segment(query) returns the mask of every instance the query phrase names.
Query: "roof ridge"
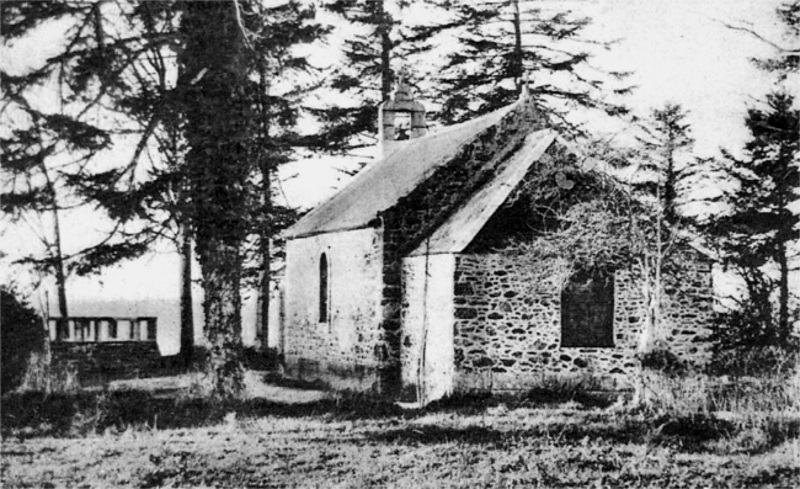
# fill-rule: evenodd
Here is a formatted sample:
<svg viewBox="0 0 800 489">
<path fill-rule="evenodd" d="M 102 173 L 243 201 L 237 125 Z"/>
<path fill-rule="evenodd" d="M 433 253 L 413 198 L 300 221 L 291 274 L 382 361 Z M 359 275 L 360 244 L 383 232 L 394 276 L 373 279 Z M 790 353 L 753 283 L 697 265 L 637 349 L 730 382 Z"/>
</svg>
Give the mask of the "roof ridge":
<svg viewBox="0 0 800 489">
<path fill-rule="evenodd" d="M 366 227 L 384 210 L 389 208 L 419 185 L 431 171 L 446 163 L 463 148 L 488 129 L 495 126 L 509 114 L 518 109 L 523 101 L 518 101 L 472 120 L 449 126 L 440 131 L 407 141 L 386 157 L 371 162 L 350 181 L 333 195 L 310 211 L 282 233 L 285 238 L 296 238 L 340 230 L 352 230 Z"/>
</svg>

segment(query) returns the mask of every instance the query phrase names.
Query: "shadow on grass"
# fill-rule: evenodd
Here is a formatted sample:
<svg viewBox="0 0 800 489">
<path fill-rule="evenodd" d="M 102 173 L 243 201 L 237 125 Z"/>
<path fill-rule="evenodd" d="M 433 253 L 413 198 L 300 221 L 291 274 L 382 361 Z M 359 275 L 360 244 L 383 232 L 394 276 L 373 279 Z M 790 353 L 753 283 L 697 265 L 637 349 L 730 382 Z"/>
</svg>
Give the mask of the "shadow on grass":
<svg viewBox="0 0 800 489">
<path fill-rule="evenodd" d="M 486 398 L 481 402 L 464 398 L 414 411 L 403 410 L 394 404 L 367 396 L 352 395 L 336 399 L 326 399 L 306 404 L 290 405 L 259 399 L 221 403 L 196 398 L 174 399 L 155 397 L 150 393 L 141 391 L 121 391 L 115 392 L 48 395 L 37 393 L 24 393 L 4 396 L 2 406 L 2 435 L 23 437 L 46 436 L 66 437 L 100 433 L 108 429 L 122 431 L 132 426 L 153 429 L 192 428 L 220 424 L 229 413 L 234 412 L 239 416 L 256 418 L 268 416 L 295 418 L 324 415 L 333 420 L 356 420 L 390 418 L 410 419 L 429 413 L 458 411 L 462 415 L 482 413 L 496 401 Z M 574 419 L 546 423 L 523 430 L 505 430 L 479 426 L 453 427 L 430 425 L 416 425 L 367 434 L 368 438 L 386 443 L 432 444 L 451 442 L 483 444 L 502 444 L 519 438 L 536 437 L 571 443 L 587 438 L 605 440 L 616 443 L 639 442 L 650 433 L 657 433 L 655 440 L 667 443 L 679 442 L 684 447 L 731 435 L 734 429 L 731 423 L 711 418 L 635 420 L 628 418 L 613 419 L 600 413 L 585 413 Z"/>
<path fill-rule="evenodd" d="M 555 422 L 545 422 L 520 429 L 498 429 L 491 426 L 445 426 L 430 424 L 416 424 L 368 434 L 368 439 L 381 443 L 415 445 L 432 445 L 446 443 L 509 446 L 528 439 L 562 446 L 582 444 L 588 441 L 614 445 L 647 443 L 656 446 L 677 448 L 681 451 L 702 453 L 716 450 L 710 442 L 721 440 L 736 440 L 743 428 L 736 423 L 707 415 L 697 414 L 680 417 L 663 416 L 651 418 L 635 416 L 613 417 L 599 413 L 595 416 L 580 416 Z M 800 436 L 800 423 L 782 424 L 763 427 L 764 441 L 757 446 L 747 450 L 749 454 L 764 453 L 786 441 Z"/>
<path fill-rule="evenodd" d="M 527 438 L 546 439 L 557 444 L 573 444 L 588 438 L 590 440 L 602 440 L 615 443 L 637 442 L 642 440 L 648 430 L 648 426 L 644 424 L 624 426 L 614 426 L 610 424 L 601 425 L 570 422 L 564 422 L 539 426 L 526 429 L 508 430 L 496 429 L 483 426 L 451 427 L 432 425 L 419 425 L 370 434 L 370 439 L 378 442 L 408 444 L 438 444 L 447 443 L 491 445 L 503 446 Z"/>
<path fill-rule="evenodd" d="M 484 415 L 492 408 L 502 404 L 508 408 L 533 407 L 543 399 L 490 397 L 485 395 L 462 395 L 443 400 L 418 410 L 405 410 L 392 403 L 367 394 L 341 393 L 337 396 L 305 404 L 286 404 L 261 399 L 221 402 L 199 398 L 155 396 L 152 392 L 132 390 L 128 391 L 94 391 L 71 394 L 11 393 L 2 397 L 2 436 L 24 438 L 42 436 L 67 437 L 83 436 L 108 430 L 123 431 L 131 427 L 153 429 L 195 428 L 220 424 L 232 412 L 243 418 L 279 417 L 296 418 L 323 416 L 328 420 L 376 420 L 390 418 L 408 420 L 435 413 L 454 413 L 460 416 Z M 444 426 L 417 423 L 366 433 L 367 439 L 377 442 L 412 445 L 449 443 L 506 445 L 522 439 L 535 438 L 559 444 L 572 444 L 588 439 L 622 444 L 647 442 L 663 446 L 678 446 L 685 451 L 708 451 L 708 442 L 723 439 L 735 440 L 742 427 L 737 423 L 702 414 L 653 417 L 630 414 L 612 415 L 602 411 L 575 411 L 564 411 L 564 416 L 515 429 L 492 426 L 492 419 L 502 420 L 502 410 L 493 415 L 486 426 Z M 800 437 L 800 420 L 793 423 L 764 424 L 759 426 L 765 440 L 757 451 L 769 449 L 788 439 Z"/>
<path fill-rule="evenodd" d="M 263 373 L 261 377 L 264 383 L 274 386 L 300 390 L 325 390 L 327 387 L 323 381 L 310 382 L 302 380 L 289 378 L 276 371 Z"/>
<path fill-rule="evenodd" d="M 245 417 L 262 417 L 266 416 L 297 417 L 332 415 L 336 420 L 371 419 L 393 416 L 412 415 L 391 403 L 364 396 L 352 396 L 342 399 L 326 399 L 304 404 L 288 404 L 256 399 L 222 402 L 198 398 L 165 398 L 146 391 L 131 390 L 127 391 L 82 392 L 74 394 L 46 394 L 38 392 L 12 393 L 2 397 L 2 436 L 80 436 L 93 432 L 102 432 L 109 428 L 123 430 L 130 426 L 145 426 L 155 429 L 186 428 L 209 426 L 222 422 L 225 416 L 232 412 Z"/>
<path fill-rule="evenodd" d="M 93 432 L 101 432 L 109 428 L 123 430 L 130 426 L 145 426 L 156 429 L 185 428 L 208 426 L 220 423 L 231 411 L 245 417 L 259 417 L 272 416 L 294 418 L 325 415 L 328 419 L 346 421 L 391 418 L 410 419 L 425 413 L 454 412 L 460 415 L 481 414 L 488 408 L 509 402 L 510 398 L 469 395 L 453 397 L 416 410 L 402 409 L 393 402 L 368 394 L 345 392 L 310 403 L 292 404 L 275 402 L 264 399 L 254 399 L 224 402 L 182 396 L 177 393 L 166 397 L 162 391 L 125 390 L 121 391 L 85 391 L 68 394 L 48 394 L 37 392 L 11 393 L 2 397 L 2 436 L 80 436 Z M 267 375 L 271 384 L 298 389 L 312 389 L 319 386 Z"/>
<path fill-rule="evenodd" d="M 551 408 L 571 403 L 573 407 L 584 409 L 606 408 L 615 403 L 621 393 L 616 391 L 573 392 L 575 393 L 556 392 L 546 389 L 533 389 L 522 395 L 517 393 L 509 394 L 494 394 L 478 392 L 466 393 L 457 393 L 440 400 L 431 403 L 424 409 L 435 411 L 453 411 L 466 414 L 473 412 L 482 412 L 489 408 L 502 405 L 512 408 Z"/>
</svg>

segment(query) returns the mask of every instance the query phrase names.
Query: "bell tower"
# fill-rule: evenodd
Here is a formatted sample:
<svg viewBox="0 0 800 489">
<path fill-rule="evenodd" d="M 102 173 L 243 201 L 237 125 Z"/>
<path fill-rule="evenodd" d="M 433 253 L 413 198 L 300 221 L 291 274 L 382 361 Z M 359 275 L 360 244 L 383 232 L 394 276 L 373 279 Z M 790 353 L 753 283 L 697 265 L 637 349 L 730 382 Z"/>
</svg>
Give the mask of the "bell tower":
<svg viewBox="0 0 800 489">
<path fill-rule="evenodd" d="M 412 89 L 406 82 L 408 73 L 404 66 L 398 73 L 396 84 L 390 99 L 379 105 L 379 143 L 381 147 L 380 155 L 385 158 L 395 150 L 397 141 L 419 138 L 426 133 L 427 128 L 425 108 L 421 102 L 414 100 Z M 404 117 L 407 122 L 403 123 Z"/>
</svg>

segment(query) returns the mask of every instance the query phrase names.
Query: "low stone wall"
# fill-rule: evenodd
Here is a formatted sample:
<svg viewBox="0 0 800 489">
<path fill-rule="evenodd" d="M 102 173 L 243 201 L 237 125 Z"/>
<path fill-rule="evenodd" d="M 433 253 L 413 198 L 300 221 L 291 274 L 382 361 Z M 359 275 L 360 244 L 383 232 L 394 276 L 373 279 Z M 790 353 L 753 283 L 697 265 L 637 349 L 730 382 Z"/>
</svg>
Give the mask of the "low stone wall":
<svg viewBox="0 0 800 489">
<path fill-rule="evenodd" d="M 112 378 L 144 377 L 157 375 L 166 369 L 156 341 L 130 341 L 126 342 L 51 342 L 52 361 L 56 369 L 71 366 L 76 368 L 81 380 L 95 379 L 106 380 Z"/>
<path fill-rule="evenodd" d="M 456 371 L 456 390 L 522 390 L 535 386 L 546 376 L 590 376 L 609 388 L 622 388 L 639 365 L 635 355 L 643 321 L 644 305 L 637 285 L 628 272 L 616 272 L 614 280 L 613 347 L 591 348 L 561 346 L 561 290 L 520 264 L 517 257 L 498 254 L 457 256 L 455 277 L 455 315 L 454 336 Z M 695 274 L 679 292 L 675 286 L 665 308 L 669 321 L 669 347 L 682 359 L 697 362 L 703 362 L 708 348 L 702 342 L 707 334 L 711 318 L 710 266 L 700 263 L 690 267 L 689 272 Z"/>
</svg>

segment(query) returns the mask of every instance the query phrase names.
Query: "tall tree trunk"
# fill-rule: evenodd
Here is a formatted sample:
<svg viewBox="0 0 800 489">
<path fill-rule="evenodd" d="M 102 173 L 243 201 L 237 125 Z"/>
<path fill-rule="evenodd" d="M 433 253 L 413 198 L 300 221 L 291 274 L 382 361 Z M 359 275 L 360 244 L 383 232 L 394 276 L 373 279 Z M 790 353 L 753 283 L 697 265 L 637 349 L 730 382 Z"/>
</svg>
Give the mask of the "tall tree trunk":
<svg viewBox="0 0 800 489">
<path fill-rule="evenodd" d="M 524 70 L 522 44 L 521 31 L 521 20 L 519 4 L 519 0 L 512 0 L 514 13 L 513 11 L 514 36 L 513 75 L 516 88 L 518 94 L 522 94 L 522 87 L 524 76 Z"/>
<path fill-rule="evenodd" d="M 272 189 L 271 185 L 273 165 L 271 165 L 272 159 L 268 150 L 268 143 L 270 134 L 270 114 L 267 99 L 269 88 L 266 62 L 263 56 L 259 56 L 259 89 L 260 130 L 259 159 L 262 184 L 263 214 L 266 218 L 260 229 L 260 252 L 262 263 L 262 272 L 258 304 L 260 316 L 259 327 L 259 337 L 262 351 L 266 351 L 269 346 L 270 287 L 271 281 L 271 246 L 270 242 L 273 233 L 272 224 Z"/>
<path fill-rule="evenodd" d="M 376 6 L 378 14 L 381 20 L 379 28 L 379 32 L 381 47 L 381 101 L 388 101 L 392 90 L 393 74 L 391 67 L 391 60 L 392 44 L 390 36 L 392 25 L 392 21 L 389 15 L 385 10 L 384 0 L 379 0 Z"/>
<path fill-rule="evenodd" d="M 661 191 L 661 175 L 659 175 L 657 182 L 657 203 L 656 228 L 656 247 L 654 260 L 653 281 L 653 299 L 654 303 L 653 320 L 653 346 L 657 346 L 661 341 L 661 315 L 662 299 L 661 295 L 662 285 L 662 273 L 664 249 L 663 239 L 663 230 L 664 210 L 665 206 L 662 200 L 663 195 Z"/>
<path fill-rule="evenodd" d="M 205 323 L 204 328 L 206 341 L 209 348 L 209 354 L 206 360 L 205 371 L 212 381 L 212 394 L 221 398 L 237 397 L 243 388 L 243 368 L 241 362 L 242 351 L 241 322 L 240 269 L 242 262 L 239 247 L 220 240 L 211 239 L 207 246 L 203 246 L 201 265 L 205 293 L 204 308 Z"/>
<path fill-rule="evenodd" d="M 62 321 L 68 321 L 69 317 L 66 290 L 66 277 L 64 267 L 63 253 L 62 249 L 59 214 L 57 208 L 54 203 L 52 211 L 54 222 L 54 232 L 55 256 L 54 256 L 59 307 L 59 313 Z"/>
<path fill-rule="evenodd" d="M 179 248 L 181 269 L 180 292 L 180 357 L 182 365 L 186 368 L 190 367 L 193 360 L 194 346 L 194 330 L 193 309 L 192 286 L 192 244 L 190 235 L 185 225 L 181 226 Z"/>
<path fill-rule="evenodd" d="M 259 286 L 259 310 L 260 320 L 258 325 L 260 341 L 262 350 L 267 350 L 269 343 L 270 293 L 271 275 L 271 256 L 272 218 L 271 173 L 270 158 L 266 153 L 266 148 L 262 147 L 261 162 L 262 184 L 263 212 L 266 217 L 265 221 L 261 228 L 260 245 L 260 251 L 262 266 L 261 282 Z"/>
<path fill-rule="evenodd" d="M 791 327 L 789 319 L 789 287 L 788 285 L 789 271 L 786 242 L 780 240 L 778 252 L 778 262 L 780 271 L 779 282 L 779 304 L 778 327 L 778 341 L 781 346 L 787 346 L 791 332 Z"/>
<path fill-rule="evenodd" d="M 675 199 L 676 197 L 674 160 L 673 151 L 668 146 L 667 151 L 666 166 L 664 172 L 663 208 L 664 221 L 671 224 L 675 223 L 676 218 Z"/>
<path fill-rule="evenodd" d="M 269 167 L 268 163 L 262 163 L 262 174 L 264 181 L 264 211 L 267 217 L 267 222 L 263 227 L 260 242 L 260 252 L 262 259 L 262 274 L 260 288 L 260 313 L 261 317 L 260 326 L 260 338 L 262 350 L 266 350 L 269 346 L 270 289 L 271 279 L 271 246 L 270 241 L 272 233 L 270 218 L 271 214 L 271 189 L 269 183 L 271 181 Z"/>
<path fill-rule="evenodd" d="M 56 328 L 56 341 L 61 341 L 63 328 L 68 328 L 69 322 L 69 317 L 66 290 L 66 277 L 64 265 L 60 226 L 60 218 L 57 204 L 55 188 L 47 168 L 42 161 L 41 166 L 41 170 L 44 176 L 50 200 L 54 231 L 54 243 L 55 253 L 53 257 L 53 265 L 55 269 L 59 314 L 60 316 Z"/>
<path fill-rule="evenodd" d="M 204 291 L 204 331 L 209 352 L 205 366 L 206 373 L 211 380 L 212 396 L 223 399 L 237 397 L 243 389 L 240 286 L 242 263 L 241 249 L 248 231 L 248 181 L 253 165 L 251 147 L 252 99 L 247 93 L 246 47 L 238 0 L 221 2 L 185 2 L 181 28 L 187 44 L 179 57 L 186 77 L 181 82 L 186 95 L 186 134 L 189 151 L 186 158 L 189 175 L 191 202 L 191 221 L 195 238 L 194 243 L 202 275 Z"/>
</svg>

